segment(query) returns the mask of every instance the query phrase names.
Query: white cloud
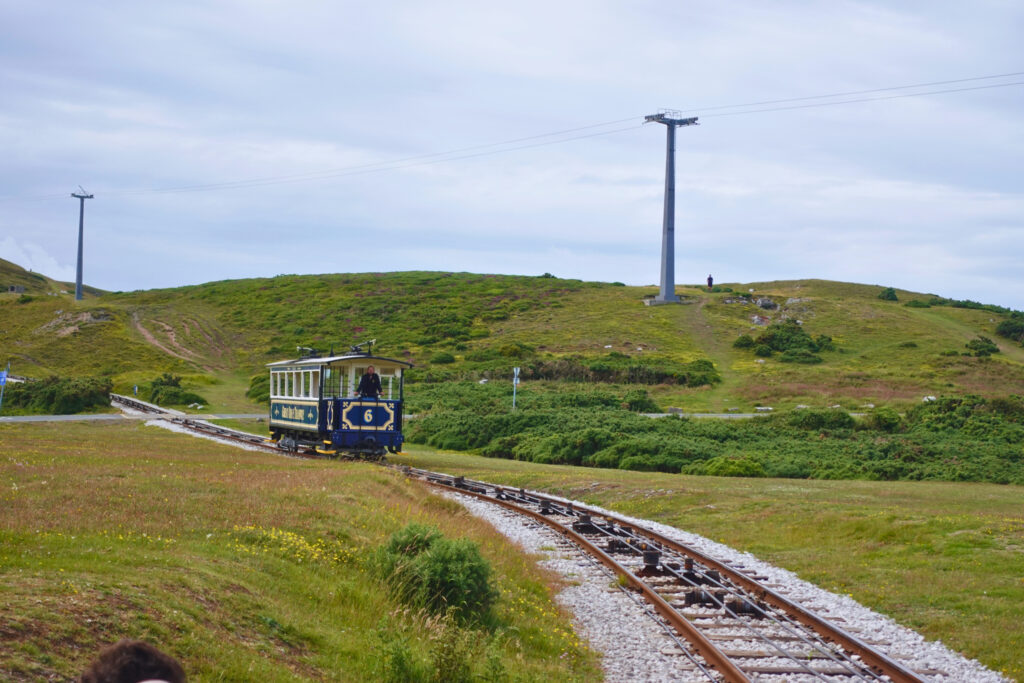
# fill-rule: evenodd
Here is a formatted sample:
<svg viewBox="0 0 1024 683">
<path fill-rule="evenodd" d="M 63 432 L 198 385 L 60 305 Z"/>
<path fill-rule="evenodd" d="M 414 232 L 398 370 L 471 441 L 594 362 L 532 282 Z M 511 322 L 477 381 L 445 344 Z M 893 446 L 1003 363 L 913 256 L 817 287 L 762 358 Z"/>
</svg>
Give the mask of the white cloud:
<svg viewBox="0 0 1024 683">
<path fill-rule="evenodd" d="M 74 282 L 76 278 L 76 264 L 68 265 L 62 264 L 49 253 L 47 249 L 35 243 L 16 240 L 12 237 L 2 237 L 0 241 L 0 256 L 6 260 L 17 264 L 28 270 L 39 273 L 56 280 Z"/>
<path fill-rule="evenodd" d="M 86 282 L 114 290 L 280 273 L 418 268 L 555 274 L 640 284 L 658 279 L 665 130 L 661 126 L 460 160 L 323 176 L 318 172 L 402 159 L 634 116 L 637 122 L 658 107 L 699 107 L 702 126 L 679 132 L 677 159 L 677 268 L 679 281 L 701 281 L 711 269 L 718 279 L 753 280 L 821 277 L 880 282 L 1023 307 L 1024 202 L 1016 175 L 1024 146 L 1024 87 L 737 116 L 709 107 L 1013 71 L 1024 11 L 1011 3 L 930 3 L 926 9 L 888 1 L 717 3 L 524 2 L 499 6 L 457 0 L 431 4 L 403 1 L 377 6 L 358 3 L 199 1 L 163 5 L 114 1 L 83 15 L 73 3 L 58 2 L 0 6 L 3 42 L 0 188 L 0 236 L 5 251 L 52 276 L 73 276 L 77 209 L 66 195 L 80 182 L 97 196 L 87 207 Z M 148 189 L 285 177 L 289 181 L 234 189 L 160 194 Z"/>
</svg>

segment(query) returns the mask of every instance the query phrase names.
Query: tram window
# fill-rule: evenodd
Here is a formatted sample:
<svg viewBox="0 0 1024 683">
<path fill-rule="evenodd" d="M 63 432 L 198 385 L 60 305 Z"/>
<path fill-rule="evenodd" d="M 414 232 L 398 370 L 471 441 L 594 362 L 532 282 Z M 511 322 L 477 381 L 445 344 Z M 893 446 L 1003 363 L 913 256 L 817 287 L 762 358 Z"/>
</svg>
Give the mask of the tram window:
<svg viewBox="0 0 1024 683">
<path fill-rule="evenodd" d="M 319 391 L 320 375 L 319 371 L 311 371 L 311 396 L 314 398 L 319 398 Z"/>
</svg>

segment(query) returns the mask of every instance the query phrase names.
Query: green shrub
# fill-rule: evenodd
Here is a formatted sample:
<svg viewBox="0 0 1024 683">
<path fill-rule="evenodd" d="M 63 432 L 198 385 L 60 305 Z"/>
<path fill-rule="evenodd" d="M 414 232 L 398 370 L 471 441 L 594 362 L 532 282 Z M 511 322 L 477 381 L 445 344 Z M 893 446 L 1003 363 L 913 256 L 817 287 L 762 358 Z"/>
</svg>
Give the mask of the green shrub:
<svg viewBox="0 0 1024 683">
<path fill-rule="evenodd" d="M 713 476 L 736 477 L 766 477 L 764 466 L 760 463 L 748 457 L 724 456 L 718 456 L 707 461 L 689 466 L 687 473 L 695 473 Z"/>
<path fill-rule="evenodd" d="M 810 335 L 794 320 L 789 319 L 771 324 L 754 342 L 759 345 L 767 345 L 774 351 L 784 351 L 799 348 L 805 348 L 811 351 L 817 351 L 818 347 Z"/>
<path fill-rule="evenodd" d="M 896 411 L 887 407 L 883 407 L 875 410 L 864 418 L 864 425 L 869 429 L 890 433 L 899 431 L 903 423 L 902 419 Z"/>
<path fill-rule="evenodd" d="M 898 301 L 898 297 L 893 287 L 887 287 L 878 294 L 878 298 L 882 300 L 891 301 Z"/>
<path fill-rule="evenodd" d="M 975 357 L 987 357 L 994 353 L 998 353 L 1000 348 L 989 338 L 982 336 L 978 336 L 977 338 L 968 342 L 965 347 L 969 349 Z"/>
<path fill-rule="evenodd" d="M 498 348 L 498 353 L 506 358 L 519 359 L 527 358 L 533 355 L 534 351 L 531 346 L 518 342 L 504 344 Z"/>
<path fill-rule="evenodd" d="M 630 411 L 644 413 L 660 413 L 661 409 L 648 395 L 647 391 L 642 389 L 636 389 L 628 391 L 625 395 L 624 401 Z"/>
<path fill-rule="evenodd" d="M 743 457 L 762 466 L 764 476 L 829 479 L 849 479 L 975 481 L 1024 484 L 1024 396 L 984 399 L 975 396 L 947 397 L 911 408 L 904 420 L 884 407 L 858 422 L 843 410 L 796 411 L 748 420 L 696 420 L 672 418 L 651 419 L 625 410 L 620 399 L 605 407 L 599 401 L 585 407 L 557 407 L 555 396 L 525 395 L 522 409 L 509 412 L 510 385 L 464 383 L 438 389 L 433 406 L 452 405 L 447 409 L 436 408 L 406 425 L 408 441 L 527 461 L 637 470 L 708 474 L 707 463 L 716 458 L 726 458 L 710 469 L 715 473 L 733 472 L 746 476 L 761 476 L 750 465 L 727 462 Z M 576 392 L 584 401 L 589 391 Z"/>
<path fill-rule="evenodd" d="M 754 350 L 755 355 L 761 357 L 769 357 L 773 354 L 773 350 L 769 345 L 765 344 L 758 344 Z"/>
<path fill-rule="evenodd" d="M 918 346 L 916 342 L 912 341 L 906 341 L 898 344 L 898 348 L 917 348 Z"/>
<path fill-rule="evenodd" d="M 482 619 L 487 615 L 498 594 L 490 582 L 491 570 L 489 563 L 482 557 L 476 544 L 467 539 L 447 539 L 435 529 L 414 523 L 395 533 L 375 555 L 375 564 L 381 576 L 410 604 L 436 614 L 451 614 L 458 619 L 469 621 Z"/>
<path fill-rule="evenodd" d="M 748 334 L 741 334 L 733 343 L 733 347 L 739 349 L 748 349 L 754 347 L 754 341 L 752 337 Z"/>
<path fill-rule="evenodd" d="M 456 359 L 451 353 L 442 351 L 434 355 L 430 358 L 430 363 L 435 364 L 449 364 L 454 363 Z"/>
<path fill-rule="evenodd" d="M 246 392 L 245 396 L 259 403 L 269 404 L 270 392 L 270 380 L 269 373 L 261 373 L 251 377 L 249 389 Z"/>
<path fill-rule="evenodd" d="M 780 355 L 780 361 L 790 363 L 811 364 L 815 364 L 823 362 L 822 358 L 813 354 L 811 351 L 805 348 L 788 349 Z"/>
<path fill-rule="evenodd" d="M 810 410 L 806 409 L 792 412 L 788 417 L 789 425 L 800 429 L 811 430 L 834 429 L 852 429 L 856 424 L 854 418 L 844 411 L 836 409 L 826 410 Z"/>
<path fill-rule="evenodd" d="M 503 357 L 501 355 L 497 350 L 489 348 L 484 348 L 471 351 L 465 354 L 465 361 L 481 362 L 497 360 Z"/>
<path fill-rule="evenodd" d="M 814 350 L 819 351 L 830 351 L 835 349 L 831 336 L 822 334 L 815 338 L 815 346 Z"/>
<path fill-rule="evenodd" d="M 915 308 L 930 308 L 931 304 L 927 302 L 915 299 L 909 301 L 904 304 L 906 307 Z"/>
<path fill-rule="evenodd" d="M 73 414 L 110 405 L 110 393 L 113 387 L 112 382 L 106 378 L 63 378 L 52 376 L 38 381 L 18 383 L 8 383 L 5 388 L 4 401 L 4 408 L 21 409 L 25 412 L 41 414 Z"/>
<path fill-rule="evenodd" d="M 187 405 L 195 403 L 206 404 L 207 400 L 196 393 L 187 391 L 181 387 L 181 377 L 164 372 L 159 378 L 153 380 L 150 386 L 149 401 L 158 405 Z"/>
<path fill-rule="evenodd" d="M 998 335 L 1015 341 L 1024 343 L 1024 314 L 1015 313 L 1011 318 L 1000 322 L 996 329 Z"/>
</svg>

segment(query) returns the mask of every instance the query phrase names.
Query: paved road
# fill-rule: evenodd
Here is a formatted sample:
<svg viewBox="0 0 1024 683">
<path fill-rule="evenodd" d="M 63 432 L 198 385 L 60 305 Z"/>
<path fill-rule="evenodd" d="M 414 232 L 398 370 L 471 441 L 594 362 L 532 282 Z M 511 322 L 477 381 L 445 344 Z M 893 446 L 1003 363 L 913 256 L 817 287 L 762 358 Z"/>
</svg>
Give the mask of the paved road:
<svg viewBox="0 0 1024 683">
<path fill-rule="evenodd" d="M 731 419 L 741 419 L 752 418 L 772 414 L 769 412 L 761 412 L 759 413 L 682 413 L 678 414 L 672 413 L 645 413 L 644 416 L 655 418 L 675 416 L 690 418 L 708 418 Z"/>
<path fill-rule="evenodd" d="M 95 421 L 145 420 L 152 419 L 153 415 L 128 415 L 116 413 L 104 413 L 102 414 L 46 415 L 0 416 L 0 423 L 29 422 Z M 249 419 L 266 418 L 267 414 L 261 413 L 259 414 L 189 414 L 184 417 L 209 420 L 224 419 Z"/>
</svg>

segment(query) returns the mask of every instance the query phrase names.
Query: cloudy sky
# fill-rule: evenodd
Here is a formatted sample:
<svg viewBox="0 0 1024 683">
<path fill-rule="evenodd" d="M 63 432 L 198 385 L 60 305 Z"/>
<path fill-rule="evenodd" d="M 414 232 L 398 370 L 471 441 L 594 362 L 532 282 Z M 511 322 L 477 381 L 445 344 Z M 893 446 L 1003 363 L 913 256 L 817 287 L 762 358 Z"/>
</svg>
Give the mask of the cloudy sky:
<svg viewBox="0 0 1024 683">
<path fill-rule="evenodd" d="M 0 257 L 60 279 L 75 279 L 79 184 L 96 197 L 86 202 L 85 283 L 106 289 L 131 290 L 288 273 L 430 270 L 538 274 L 638 284 L 658 283 L 666 128 L 642 119 L 665 108 L 700 117 L 700 125 L 678 130 L 676 282 L 744 282 L 812 277 L 893 286 L 1024 309 L 1024 5 L 1014 0 L 939 1 L 520 1 L 503 4 L 452 0 L 367 2 L 181 0 L 161 3 L 0 0 Z"/>
</svg>

